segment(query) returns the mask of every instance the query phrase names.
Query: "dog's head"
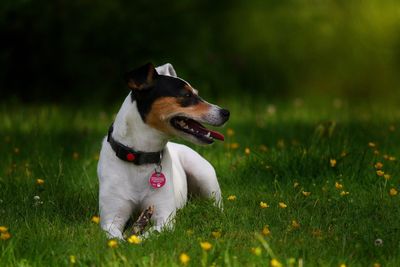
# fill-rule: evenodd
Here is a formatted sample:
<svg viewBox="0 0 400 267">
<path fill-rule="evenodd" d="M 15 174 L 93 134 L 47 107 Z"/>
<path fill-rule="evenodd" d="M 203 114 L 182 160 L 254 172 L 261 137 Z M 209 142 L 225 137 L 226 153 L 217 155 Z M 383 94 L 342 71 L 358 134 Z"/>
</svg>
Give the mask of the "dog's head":
<svg viewBox="0 0 400 267">
<path fill-rule="evenodd" d="M 177 77 L 174 69 L 170 63 L 156 68 L 150 63 L 141 67 L 126 74 L 125 77 L 128 86 L 131 90 L 132 101 L 137 101 L 137 107 L 143 121 L 150 126 L 170 136 L 178 136 L 197 144 L 209 144 L 213 143 L 215 139 L 220 140 L 224 140 L 224 136 L 216 131 L 210 130 L 203 126 L 202 123 L 214 126 L 221 126 L 229 119 L 230 111 L 208 103 L 198 96 L 198 92 L 187 82 Z"/>
</svg>

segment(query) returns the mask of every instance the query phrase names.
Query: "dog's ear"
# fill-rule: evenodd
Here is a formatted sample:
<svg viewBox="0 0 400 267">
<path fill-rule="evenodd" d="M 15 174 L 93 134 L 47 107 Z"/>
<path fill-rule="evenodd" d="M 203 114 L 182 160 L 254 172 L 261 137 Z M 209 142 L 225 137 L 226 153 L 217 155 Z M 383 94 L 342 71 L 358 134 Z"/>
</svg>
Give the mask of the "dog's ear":
<svg viewBox="0 0 400 267">
<path fill-rule="evenodd" d="M 149 63 L 148 63 L 138 68 L 125 74 L 125 76 L 124 76 L 129 88 L 133 90 L 142 90 L 150 88 L 154 83 L 155 79 L 157 78 L 158 74 L 153 64 Z"/>
<path fill-rule="evenodd" d="M 163 75 L 175 77 L 177 77 L 177 75 L 172 64 L 168 63 L 165 64 L 157 67 L 156 68 L 158 74 Z"/>
</svg>

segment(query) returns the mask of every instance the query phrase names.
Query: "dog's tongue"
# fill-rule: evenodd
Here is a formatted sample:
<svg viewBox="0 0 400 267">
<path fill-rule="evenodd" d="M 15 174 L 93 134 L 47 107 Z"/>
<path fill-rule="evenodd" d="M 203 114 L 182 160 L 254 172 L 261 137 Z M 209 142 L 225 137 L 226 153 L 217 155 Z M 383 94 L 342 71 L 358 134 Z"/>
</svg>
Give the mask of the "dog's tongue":
<svg viewBox="0 0 400 267">
<path fill-rule="evenodd" d="M 215 131 L 208 129 L 208 132 L 209 130 L 211 136 L 215 139 L 217 139 L 223 141 L 224 141 L 224 135 L 216 131 Z"/>
</svg>

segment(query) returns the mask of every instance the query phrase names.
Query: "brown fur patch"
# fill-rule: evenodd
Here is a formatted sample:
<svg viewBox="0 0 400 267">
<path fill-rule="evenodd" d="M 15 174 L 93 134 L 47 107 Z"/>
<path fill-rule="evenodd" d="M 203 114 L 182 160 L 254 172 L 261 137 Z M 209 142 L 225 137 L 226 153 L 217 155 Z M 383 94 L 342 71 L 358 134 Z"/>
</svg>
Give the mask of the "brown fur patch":
<svg viewBox="0 0 400 267">
<path fill-rule="evenodd" d="M 167 119 L 176 114 L 181 114 L 181 115 L 190 117 L 195 119 L 199 119 L 208 112 L 211 106 L 208 104 L 200 101 L 197 105 L 186 107 L 181 107 L 179 103 L 177 98 L 173 97 L 164 97 L 159 99 L 158 99 L 153 103 L 150 111 L 146 118 L 146 123 L 154 128 L 167 134 L 173 134 L 172 128 Z"/>
<path fill-rule="evenodd" d="M 152 64 L 149 68 L 148 73 L 146 79 L 146 81 L 148 85 L 153 83 L 154 76 L 154 72 L 156 71 L 153 65 Z"/>
<path fill-rule="evenodd" d="M 145 82 L 147 83 L 143 83 L 141 84 L 136 82 L 132 80 L 131 79 L 128 83 L 128 87 L 131 89 L 136 90 L 142 90 L 146 89 L 150 87 L 152 83 L 152 79 L 151 82 L 147 81 Z"/>
<path fill-rule="evenodd" d="M 132 80 L 129 80 L 128 83 L 128 87 L 131 89 L 135 90 L 140 88 L 140 87 L 137 83 Z"/>
</svg>

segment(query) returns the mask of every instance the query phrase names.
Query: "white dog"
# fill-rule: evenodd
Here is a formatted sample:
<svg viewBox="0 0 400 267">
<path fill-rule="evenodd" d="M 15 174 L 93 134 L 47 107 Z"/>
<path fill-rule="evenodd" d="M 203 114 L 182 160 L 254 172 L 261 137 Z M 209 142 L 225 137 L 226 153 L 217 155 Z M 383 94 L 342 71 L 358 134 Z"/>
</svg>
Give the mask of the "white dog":
<svg viewBox="0 0 400 267">
<path fill-rule="evenodd" d="M 201 123 L 217 126 L 223 125 L 229 119 L 229 111 L 208 103 L 199 97 L 196 90 L 191 87 L 189 83 L 177 77 L 176 73 L 171 64 L 166 64 L 156 68 L 151 64 L 147 64 L 138 69 L 127 73 L 125 78 L 131 91 L 123 103 L 107 136 L 103 141 L 98 166 L 98 173 L 100 186 L 99 199 L 101 226 L 107 232 L 110 237 L 123 239 L 122 233 L 127 222 L 134 211 L 139 211 L 154 205 L 153 224 L 153 230 L 161 231 L 166 225 L 171 226 L 176 210 L 184 206 L 187 200 L 188 191 L 215 200 L 216 205 L 221 205 L 221 192 L 214 169 L 209 162 L 187 146 L 169 142 L 172 137 L 177 136 L 198 144 L 212 144 L 214 139 L 223 140 L 223 134 L 205 128 Z"/>
</svg>

